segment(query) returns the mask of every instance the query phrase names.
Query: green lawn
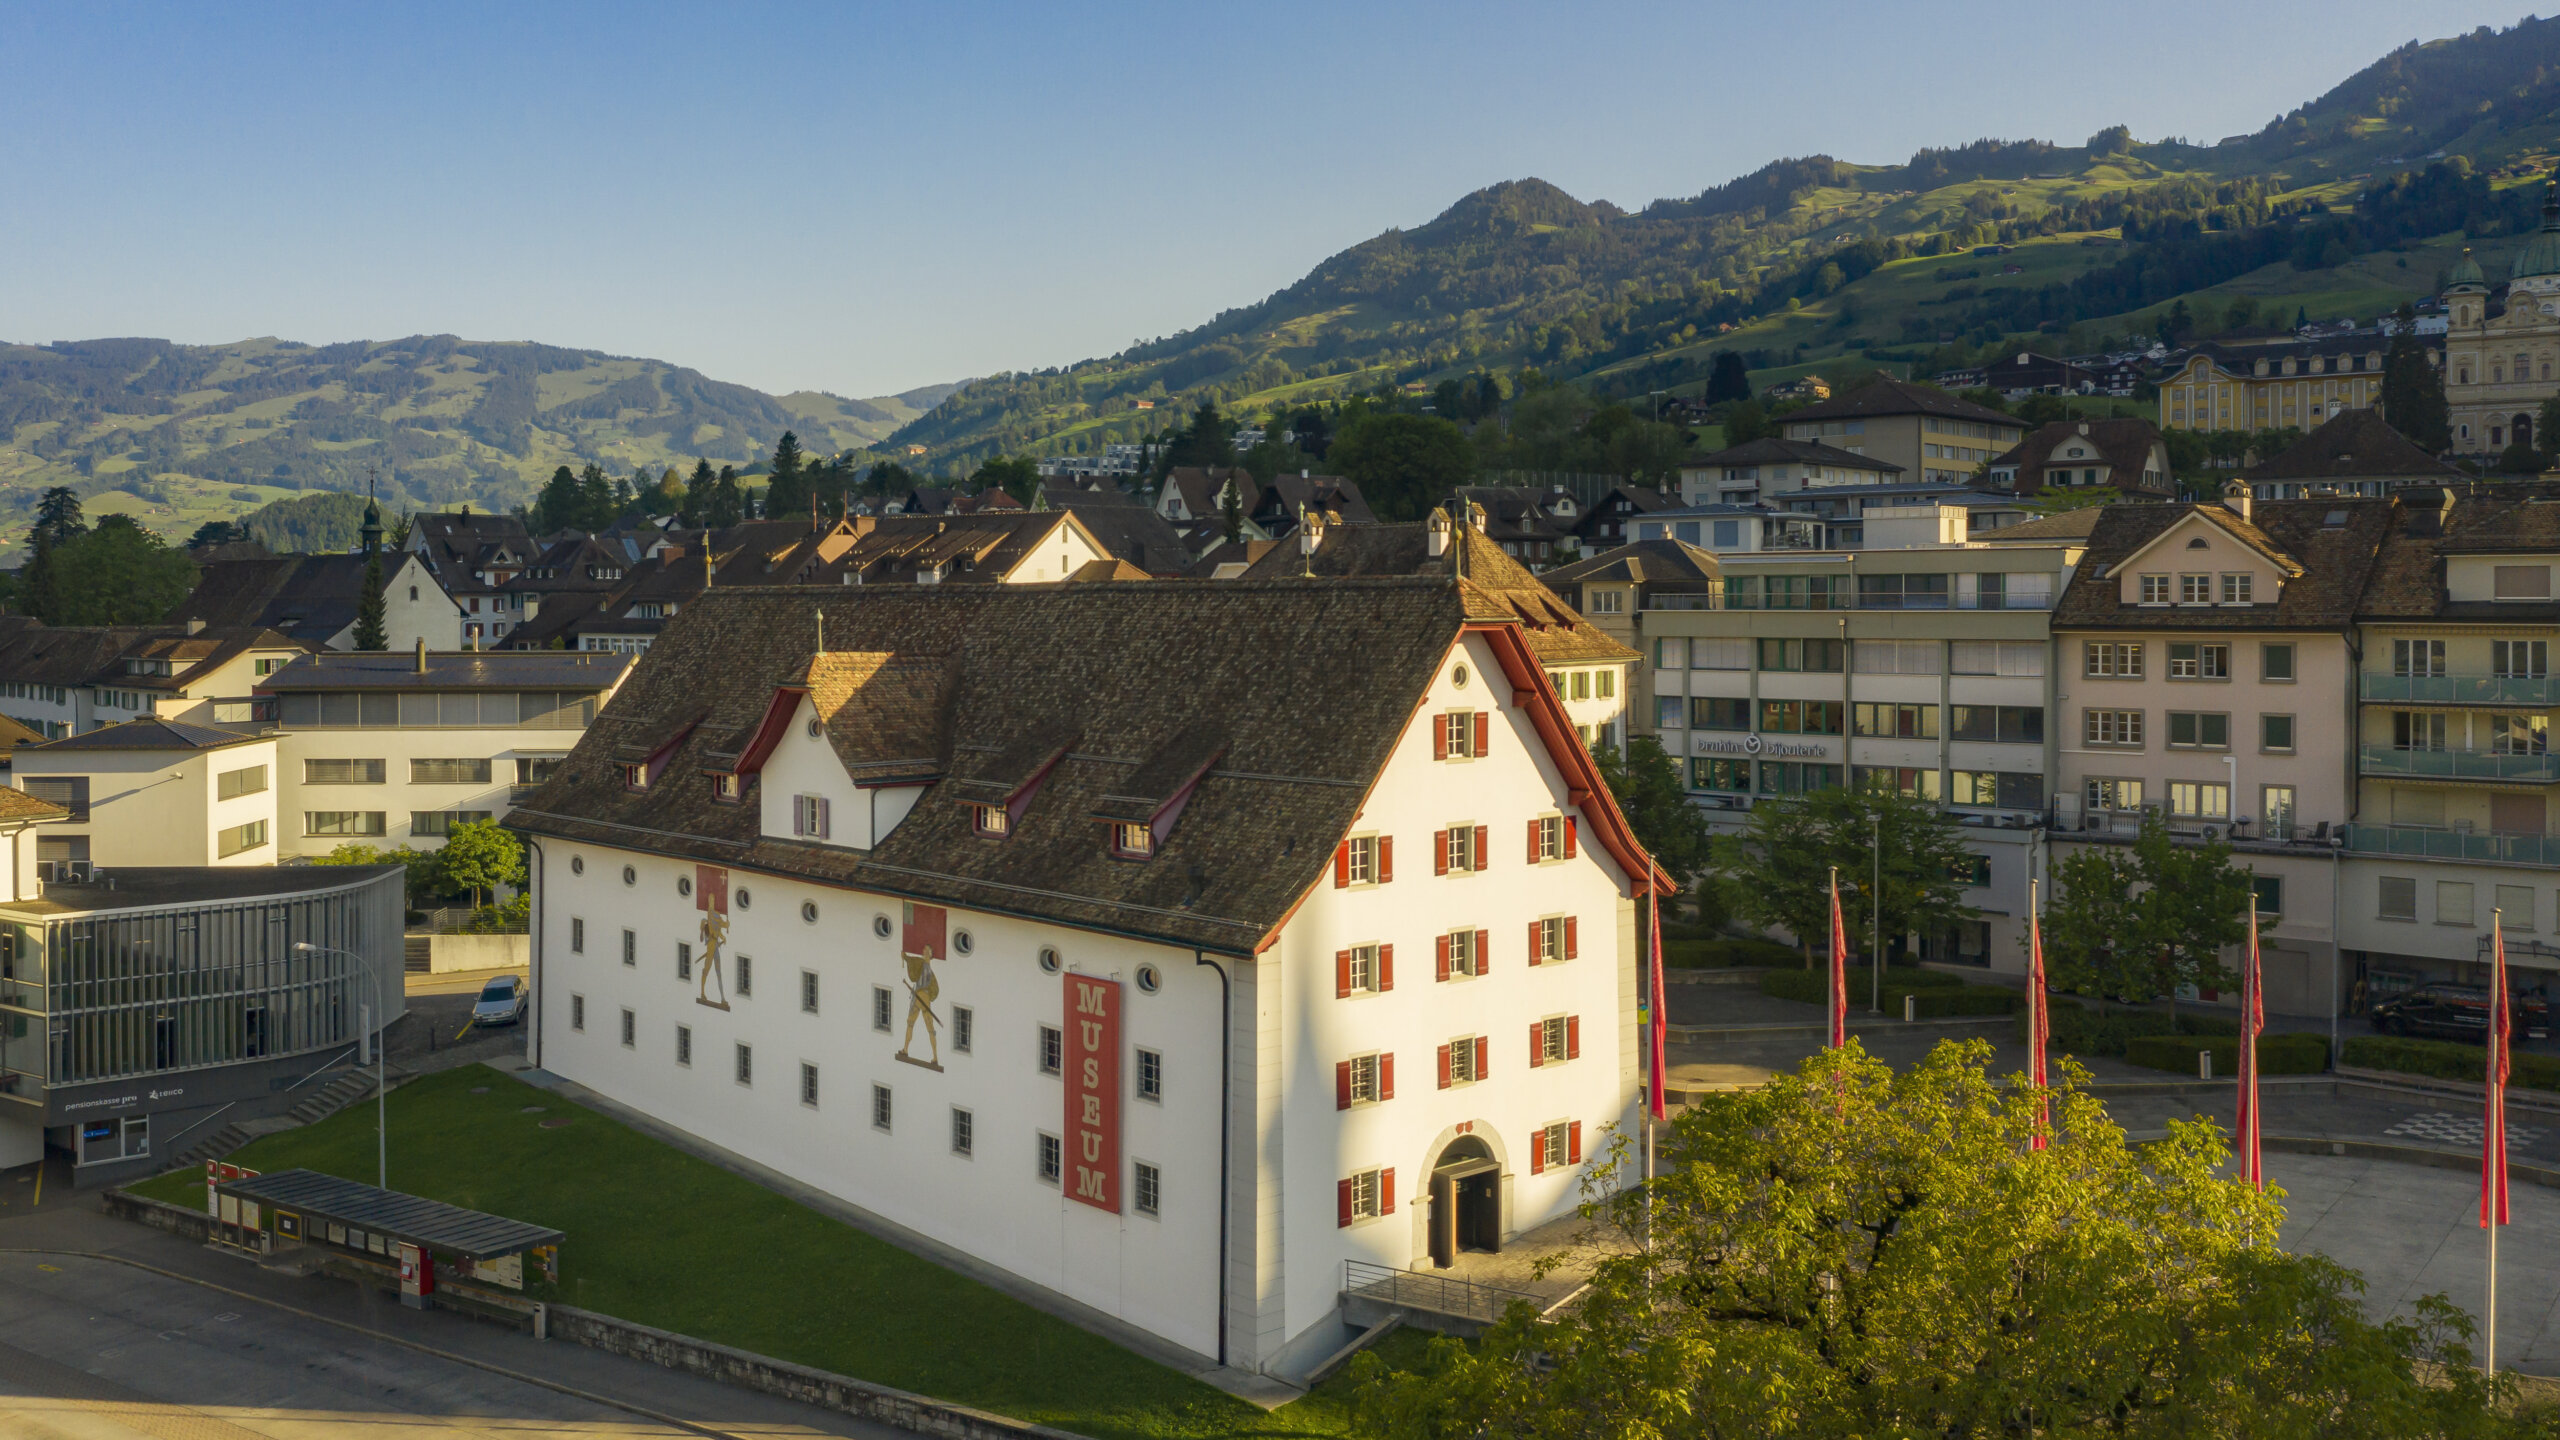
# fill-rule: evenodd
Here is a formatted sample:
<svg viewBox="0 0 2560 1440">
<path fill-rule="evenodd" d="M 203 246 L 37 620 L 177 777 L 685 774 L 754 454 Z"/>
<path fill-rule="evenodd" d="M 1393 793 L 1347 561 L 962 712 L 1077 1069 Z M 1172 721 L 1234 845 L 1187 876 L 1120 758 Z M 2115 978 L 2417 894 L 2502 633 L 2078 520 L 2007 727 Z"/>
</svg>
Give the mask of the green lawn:
<svg viewBox="0 0 2560 1440">
<path fill-rule="evenodd" d="M 1276 1412 L 1266 1412 L 702 1161 L 481 1065 L 417 1079 L 390 1094 L 390 1185 L 401 1190 L 565 1231 L 560 1284 L 529 1281 L 530 1295 L 1108 1440 L 1227 1435 L 1332 1436 L 1352 1433 L 1340 1381 Z M 308 1168 L 372 1183 L 376 1175 L 373 1105 L 357 1105 L 316 1126 L 269 1135 L 230 1158 L 254 1170 Z M 150 1197 L 202 1209 L 202 1176 L 173 1172 L 131 1188 Z M 1398 1334 L 1393 1356 L 1419 1355 L 1423 1340 Z M 540 1120 L 564 1116 L 568 1126 L 542 1130 Z"/>
</svg>

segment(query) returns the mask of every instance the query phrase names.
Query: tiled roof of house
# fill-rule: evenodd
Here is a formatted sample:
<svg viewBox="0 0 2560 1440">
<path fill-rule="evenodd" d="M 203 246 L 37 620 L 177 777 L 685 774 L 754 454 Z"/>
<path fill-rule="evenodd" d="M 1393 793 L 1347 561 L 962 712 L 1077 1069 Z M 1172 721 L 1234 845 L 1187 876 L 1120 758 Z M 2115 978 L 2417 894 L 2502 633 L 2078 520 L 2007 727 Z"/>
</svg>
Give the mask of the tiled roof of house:
<svg viewBox="0 0 2560 1440">
<path fill-rule="evenodd" d="M 1703 587 L 1721 578 L 1720 563 L 1713 553 L 1671 538 L 1634 541 L 1536 577 L 1550 587 L 1579 586 L 1589 582 L 1641 584 L 1668 588 L 1686 586 Z"/>
<path fill-rule="evenodd" d="M 201 621 L 210 627 L 266 627 L 310 645 L 321 645 L 356 622 L 368 560 L 361 554 L 291 555 L 211 562 L 201 566 L 196 588 L 168 617 L 171 622 Z M 387 591 L 408 559 L 405 552 L 385 551 L 381 556 L 383 581 Z M 461 574 L 465 589 L 475 588 L 467 570 Z"/>
<path fill-rule="evenodd" d="M 1790 463 L 1800 463 L 1869 470 L 1890 475 L 1901 473 L 1905 467 L 1876 457 L 1860 455 L 1819 442 L 1763 437 L 1684 463 L 1686 469 Z M 1793 419 L 1804 412 L 1791 412 L 1787 419 Z"/>
<path fill-rule="evenodd" d="M 1961 398 L 1934 387 L 1879 375 L 1861 387 L 1778 417 L 1778 424 L 1839 419 L 1870 418 L 1918 414 L 2008 426 L 2019 426 L 2017 418 Z"/>
<path fill-rule="evenodd" d="M 1149 575 L 1168 576 L 1187 574 L 1194 563 L 1194 555 L 1175 526 L 1154 510 L 1125 497 L 1104 500 L 1072 495 L 1053 499 L 1052 510 L 1072 512 L 1108 553 Z"/>
<path fill-rule="evenodd" d="M 1342 476 L 1282 474 L 1265 487 L 1259 501 L 1249 508 L 1249 513 L 1275 535 L 1294 529 L 1302 509 L 1311 506 L 1350 524 L 1375 524 L 1377 518 L 1356 483 Z"/>
<path fill-rule="evenodd" d="M 2447 591 L 2444 560 L 2449 555 L 2560 555 L 2560 486 L 2529 482 L 2404 489 L 2393 497 L 2396 518 L 2360 604 L 2360 615 L 2367 620 L 2416 619 L 2550 623 L 2560 620 L 2560 601 L 2452 601 Z"/>
<path fill-rule="evenodd" d="M 508 689 L 548 691 L 602 691 L 616 684 L 635 657 L 610 653 L 557 650 L 427 651 L 422 664 L 416 651 L 332 652 L 301 657 L 256 682 L 259 693 L 408 690 L 429 691 Z"/>
<path fill-rule="evenodd" d="M 1016 511 L 946 516 L 901 516 L 861 522 L 865 527 L 855 541 L 805 577 L 810 584 L 915 584 L 920 572 L 938 572 L 941 583 L 989 582 L 1013 578 L 1023 565 L 1032 564 L 1040 580 L 1065 580 L 1067 574 L 1049 569 L 1041 549 L 1061 526 L 1080 529 L 1097 550 L 1109 551 L 1071 511 Z"/>
<path fill-rule="evenodd" d="M 2053 629 L 2340 629 L 2352 623 L 2394 513 L 2391 501 L 2370 499 L 2257 501 L 2248 520 L 2218 505 L 2144 503 L 2105 505 L 2094 525 L 2083 560 L 2052 614 Z M 2153 609 L 2122 603 L 2117 566 L 2191 516 L 2222 531 L 2288 573 L 2274 605 Z"/>
<path fill-rule="evenodd" d="M 210 750 L 275 738 L 272 730 L 247 730 L 146 716 L 71 736 L 20 747 L 19 755 L 69 751 Z"/>
<path fill-rule="evenodd" d="M 1971 539 L 1981 543 L 2049 543 L 2087 540 L 2099 521 L 2102 507 L 2092 505 L 2080 507 L 2011 526 L 1980 533 Z"/>
<path fill-rule="evenodd" d="M 255 625 L 209 626 L 191 633 L 183 626 L 48 627 L 31 622 L 0 629 L 0 679 L 69 687 L 96 684 L 143 691 L 181 691 L 200 674 L 219 667 L 251 648 L 297 649 L 308 648 L 294 637 Z M 131 673 L 125 662 L 136 659 L 166 661 L 171 674 Z"/>
<path fill-rule="evenodd" d="M 65 807 L 39 799 L 15 788 L 0 787 L 0 824 L 21 825 L 68 819 L 70 813 Z"/>
<path fill-rule="evenodd" d="M 1249 515 L 1261 505 L 1264 489 L 1246 468 L 1177 466 L 1169 470 L 1164 488 L 1179 495 L 1189 515 L 1195 519 L 1217 516 L 1220 512 L 1218 496 L 1230 480 L 1234 483 L 1242 510 Z"/>
<path fill-rule="evenodd" d="M 2298 480 L 2397 479 L 2412 483 L 2444 483 L 2468 479 L 2463 472 L 2437 459 L 2396 431 L 2373 409 L 2351 409 L 2336 415 L 2281 453 L 2239 474 L 2245 480 Z"/>
<path fill-rule="evenodd" d="M 1245 570 L 1240 580 L 1302 581 L 1310 567 L 1319 580 L 1393 576 L 1449 577 L 1453 572 L 1453 557 L 1464 559 L 1463 576 L 1469 585 L 1499 599 L 1501 606 L 1523 623 L 1523 637 L 1543 663 L 1623 663 L 1640 657 L 1600 631 L 1493 541 L 1465 526 L 1457 529 L 1461 545 L 1437 557 L 1430 556 L 1426 523 L 1329 527 L 1310 563 L 1295 541 L 1276 543 Z"/>
<path fill-rule="evenodd" d="M 1633 870 L 1646 864 L 1518 639 L 1518 620 L 1497 594 L 1445 578 L 1395 577 L 1320 584 L 1174 581 L 1035 588 L 1002 585 L 714 590 L 676 618 L 549 782 L 509 818 L 513 828 L 559 840 L 613 845 L 1243 956 L 1267 944 L 1304 894 L 1318 882 L 1462 628 L 1482 624 L 1575 787 L 1597 791 L 1583 808 L 1590 834 Z M 718 803 L 701 772 L 712 751 L 761 726 L 780 688 L 808 682 L 840 755 L 945 764 L 950 784 L 934 784 L 891 833 L 869 850 L 764 837 L 755 788 L 744 805 Z M 1103 823 L 1206 751 L 1214 756 L 1157 855 L 1137 863 L 1112 856 Z M 979 837 L 967 800 L 1022 781 L 1028 748 L 1055 759 L 1006 839 Z M 616 775 L 616 755 L 667 747 L 661 782 L 634 793 Z M 879 674 L 906 659 L 915 667 L 886 706 L 867 698 Z M 839 676 L 843 697 L 817 681 Z"/>
<path fill-rule="evenodd" d="M 2087 465 L 2091 458 L 2109 467 L 2111 488 L 2145 489 L 2141 478 L 2151 463 L 2160 433 L 2151 422 L 2138 418 L 2057 421 L 2038 427 L 2015 446 L 1990 461 L 1993 471 L 2015 467 L 2019 492 L 2029 494 L 2043 487 L 2043 473 L 2070 441 L 2078 441 L 2095 456 L 2063 461 L 2064 465 Z M 2172 478 L 2163 471 L 2156 486 L 2165 492 Z"/>
</svg>

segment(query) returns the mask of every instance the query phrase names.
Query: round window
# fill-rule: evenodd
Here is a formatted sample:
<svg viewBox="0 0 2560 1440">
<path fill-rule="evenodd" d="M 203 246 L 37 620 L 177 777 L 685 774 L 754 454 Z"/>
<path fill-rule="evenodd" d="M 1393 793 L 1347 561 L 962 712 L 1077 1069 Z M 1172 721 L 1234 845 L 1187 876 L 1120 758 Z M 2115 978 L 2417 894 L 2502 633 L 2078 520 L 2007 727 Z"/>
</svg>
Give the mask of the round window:
<svg viewBox="0 0 2560 1440">
<path fill-rule="evenodd" d="M 750 891 L 742 887 L 735 892 L 735 902 L 738 908 L 743 909 L 748 908 L 751 902 L 751 896 Z"/>
<path fill-rule="evenodd" d="M 822 722 L 815 718 L 813 718 L 806 723 L 806 732 L 809 738 L 816 739 L 821 738 L 825 732 Z"/>
<path fill-rule="evenodd" d="M 968 955 L 974 951 L 974 938 L 968 930 L 960 930 L 953 933 L 951 941 L 954 952 L 960 955 Z"/>
<path fill-rule="evenodd" d="M 693 885 L 692 880 L 688 877 L 678 877 L 676 884 L 677 893 L 681 896 L 688 896 L 692 895 Z"/>
<path fill-rule="evenodd" d="M 623 883 L 627 886 L 636 885 L 636 869 L 627 865 L 623 868 L 622 875 Z"/>
<path fill-rule="evenodd" d="M 571 859 L 571 870 L 574 875 L 582 875 L 585 867 L 583 857 L 573 855 Z"/>
<path fill-rule="evenodd" d="M 1044 947 L 1039 951 L 1038 958 L 1040 968 L 1045 972 L 1055 974 L 1061 969 L 1062 961 L 1059 952 L 1053 947 Z"/>
<path fill-rule="evenodd" d="M 800 908 L 801 918 L 808 923 L 815 923 L 818 918 L 818 908 L 814 902 L 804 902 Z"/>
<path fill-rule="evenodd" d="M 1147 964 L 1139 967 L 1136 973 L 1136 984 L 1143 993 L 1156 994 L 1161 987 L 1161 974 L 1155 965 Z"/>
<path fill-rule="evenodd" d="M 894 926 L 890 918 L 884 914 L 876 914 L 872 923 L 873 932 L 878 938 L 887 939 L 893 934 Z"/>
<path fill-rule="evenodd" d="M 1468 667 L 1462 663 L 1454 667 L 1451 677 L 1454 685 L 1459 688 L 1464 688 L 1468 685 L 1470 677 Z"/>
</svg>

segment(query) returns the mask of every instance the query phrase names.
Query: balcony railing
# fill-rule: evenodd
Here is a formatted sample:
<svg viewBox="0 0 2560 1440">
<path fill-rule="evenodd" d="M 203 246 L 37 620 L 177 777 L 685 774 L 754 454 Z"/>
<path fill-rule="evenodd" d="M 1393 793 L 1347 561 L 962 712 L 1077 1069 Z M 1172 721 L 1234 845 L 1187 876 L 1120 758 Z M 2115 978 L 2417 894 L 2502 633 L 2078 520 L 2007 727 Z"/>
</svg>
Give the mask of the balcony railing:
<svg viewBox="0 0 2560 1440">
<path fill-rule="evenodd" d="M 2560 702 L 2560 683 L 2549 677 L 2515 677 L 2475 674 L 2432 676 L 2404 676 L 2367 671 L 2360 675 L 2360 696 L 2365 702 L 2455 705 L 2507 704 L 2521 706 L 2543 706 Z"/>
<path fill-rule="evenodd" d="M 2549 753 L 2502 753 L 2468 750 L 2404 750 L 2381 746 L 2364 746 L 2361 751 L 2361 771 L 2366 775 L 2398 777 L 2551 783 L 2560 780 L 2560 757 Z"/>
<path fill-rule="evenodd" d="M 2560 865 L 2560 835 L 2483 833 L 2425 827 L 2358 823 L 2349 827 L 2348 849 L 2355 853 L 2519 864 Z"/>
<path fill-rule="evenodd" d="M 1760 594 L 1648 594 L 1644 608 L 1650 610 L 1721 610 L 1833 612 L 1855 610 L 1880 611 L 2046 611 L 2052 608 L 2051 595 L 1998 595 L 1971 597 L 1925 596 L 1882 596 L 1816 592 L 1771 596 Z"/>
</svg>

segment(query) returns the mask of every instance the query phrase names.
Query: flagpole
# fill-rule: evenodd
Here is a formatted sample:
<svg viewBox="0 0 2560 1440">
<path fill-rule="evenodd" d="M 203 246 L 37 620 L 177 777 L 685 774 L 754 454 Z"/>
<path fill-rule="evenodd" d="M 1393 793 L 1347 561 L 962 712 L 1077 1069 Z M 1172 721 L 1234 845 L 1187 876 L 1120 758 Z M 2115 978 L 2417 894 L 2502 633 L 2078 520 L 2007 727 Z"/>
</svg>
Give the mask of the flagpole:
<svg viewBox="0 0 2560 1440">
<path fill-rule="evenodd" d="M 2029 1007 L 2029 1081 L 2038 1091 L 2038 1126 L 2030 1142 L 2031 1150 L 2047 1149 L 2050 1120 L 2049 1098 L 2042 1093 L 2048 1087 L 2049 1002 L 2046 990 L 2046 976 L 2041 943 L 2038 881 L 2030 878 L 2029 911 L 2030 933 L 2030 967 L 2027 979 Z"/>
<path fill-rule="evenodd" d="M 1830 866 L 1830 918 L 1829 969 L 1830 1046 L 1834 1048 L 1845 1047 L 1847 1002 L 1846 981 L 1846 939 L 1838 883 L 1838 865 Z"/>
<path fill-rule="evenodd" d="M 2486 1279 L 2483 1324 L 2483 1370 L 2493 1376 L 2497 1367 L 2496 1330 L 2497 1230 L 2508 1221 L 2507 1157 L 2504 1118 L 2504 1091 L 2509 1072 L 2512 1017 L 2504 950 L 2502 909 L 2492 908 L 2492 966 L 2486 1046 L 2481 1223 L 2486 1233 Z"/>
<path fill-rule="evenodd" d="M 1648 983 L 1651 1009 L 1647 1017 L 1648 1079 L 1644 1121 L 1645 1245 L 1648 1252 L 1652 1249 L 1655 1196 L 1651 1188 L 1655 1175 L 1655 1121 L 1665 1118 L 1667 1012 L 1659 928 L 1659 879 L 1648 875 L 1649 964 Z"/>
</svg>

